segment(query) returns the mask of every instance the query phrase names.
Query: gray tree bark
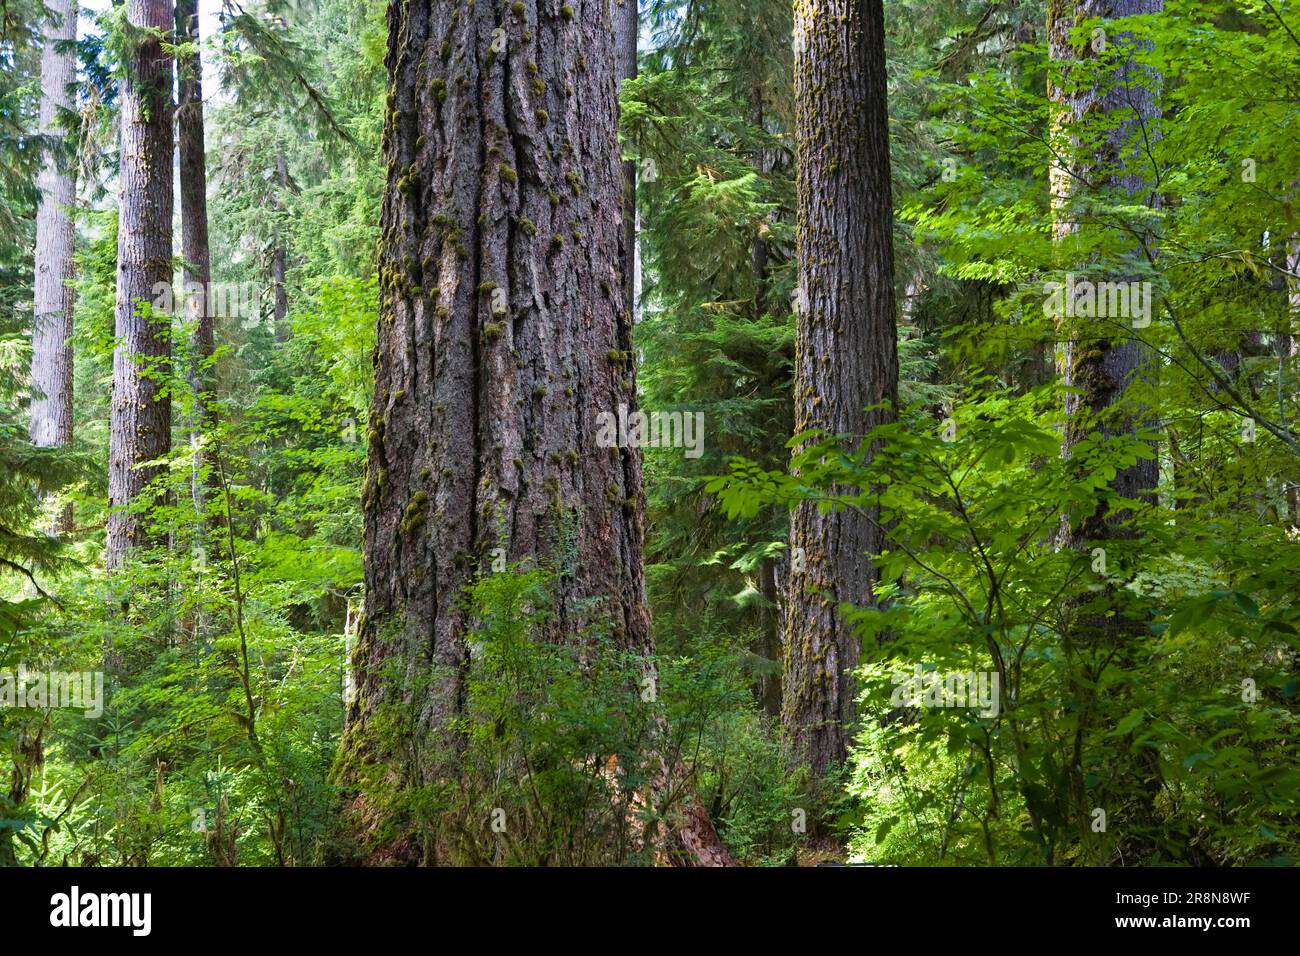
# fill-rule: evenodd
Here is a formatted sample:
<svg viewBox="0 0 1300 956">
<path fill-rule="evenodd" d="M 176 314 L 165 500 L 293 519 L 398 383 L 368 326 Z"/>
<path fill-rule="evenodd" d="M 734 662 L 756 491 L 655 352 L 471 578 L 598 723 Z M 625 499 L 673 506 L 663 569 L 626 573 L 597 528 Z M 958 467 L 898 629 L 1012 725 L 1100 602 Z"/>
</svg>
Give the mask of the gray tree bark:
<svg viewBox="0 0 1300 956">
<path fill-rule="evenodd" d="M 60 112 L 73 109 L 73 100 L 68 88 L 75 80 L 75 51 L 59 48 L 76 37 L 77 6 L 69 0 L 51 0 L 41 63 L 42 92 L 38 118 L 40 134 L 53 144 L 46 154 L 38 180 L 40 194 L 36 224 L 34 319 L 31 372 L 33 389 L 30 430 L 32 443 L 42 447 L 70 445 L 73 435 L 73 355 L 72 344 L 74 294 L 69 282 L 73 275 L 74 236 L 75 170 L 68 162 L 64 147 L 65 133 L 58 120 Z M 67 530 L 72 522 L 69 508 L 59 517 L 57 530 Z"/>
<path fill-rule="evenodd" d="M 131 546 L 148 544 L 142 513 L 150 503 L 143 500 L 145 489 L 160 471 L 156 466 L 143 467 L 143 463 L 161 458 L 170 448 L 171 405 L 162 379 L 169 372 L 171 332 L 169 315 L 151 315 L 157 287 L 172 283 L 173 150 L 172 57 L 158 37 L 169 37 L 174 27 L 173 7 L 167 0 L 126 0 L 127 20 L 132 27 L 151 30 L 136 36 L 137 46 L 128 60 L 121 93 L 121 131 L 117 286 L 115 328 L 118 344 L 114 351 L 109 454 L 109 503 L 106 556 L 109 569 L 121 567 Z"/>
<path fill-rule="evenodd" d="M 797 0 L 795 7 L 795 73 L 798 222 L 797 245 L 799 288 L 795 390 L 796 433 L 817 427 L 831 434 L 862 436 L 892 415 L 864 408 L 883 401 L 896 402 L 898 371 L 892 241 L 892 214 L 882 2 L 878 0 Z M 872 605 L 876 574 L 869 557 L 881 549 L 882 537 L 866 515 L 849 511 L 820 514 L 814 504 L 798 506 L 790 522 L 791 567 L 786 605 L 782 719 L 788 735 L 815 776 L 845 759 L 854 715 L 853 670 L 859 662 L 859 639 L 839 611 L 839 604 Z"/>
</svg>

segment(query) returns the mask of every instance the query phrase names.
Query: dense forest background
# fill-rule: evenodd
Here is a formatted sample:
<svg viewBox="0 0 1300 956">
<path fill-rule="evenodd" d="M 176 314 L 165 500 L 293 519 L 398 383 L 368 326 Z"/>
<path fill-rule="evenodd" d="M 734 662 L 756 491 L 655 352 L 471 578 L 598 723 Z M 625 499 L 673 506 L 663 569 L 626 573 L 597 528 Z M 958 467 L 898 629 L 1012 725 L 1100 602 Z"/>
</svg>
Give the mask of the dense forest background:
<svg viewBox="0 0 1300 956">
<path fill-rule="evenodd" d="M 136 0 L 79 9 L 66 0 L 0 0 L 0 864 L 34 866 L 453 864 L 1295 865 L 1300 832 L 1300 14 L 1290 0 L 647 0 Z M 101 675 L 103 707 L 64 706 L 29 689 L 54 674 Z M 661 427 L 654 445 L 621 427 L 640 407 Z"/>
</svg>

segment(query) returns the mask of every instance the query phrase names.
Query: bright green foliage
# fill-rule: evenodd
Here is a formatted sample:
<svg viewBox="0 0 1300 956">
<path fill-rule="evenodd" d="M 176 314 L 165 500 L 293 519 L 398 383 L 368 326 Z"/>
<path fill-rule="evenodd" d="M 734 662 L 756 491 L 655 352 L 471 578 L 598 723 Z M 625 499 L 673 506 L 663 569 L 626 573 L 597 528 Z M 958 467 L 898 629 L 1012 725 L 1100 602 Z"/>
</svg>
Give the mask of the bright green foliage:
<svg viewBox="0 0 1300 956">
<path fill-rule="evenodd" d="M 1162 77 L 1162 120 L 1124 159 L 1166 197 L 1155 211 L 1116 189 L 1078 188 L 1054 207 L 1048 189 L 1052 110 L 1045 46 L 1023 45 L 1002 57 L 998 23 L 986 27 L 985 50 L 997 55 L 983 68 L 962 34 L 918 84 L 935 108 L 934 136 L 953 143 L 953 160 L 901 208 L 940 271 L 917 307 L 948 324 L 936 385 L 961 382 L 956 409 L 921 403 L 877 435 L 883 446 L 869 469 L 828 441 L 797 457 L 789 472 L 744 462 L 708 487 L 741 522 L 811 496 L 834 508 L 879 499 L 890 548 L 880 557 L 882 610 L 852 612 L 863 635 L 862 726 L 849 789 L 858 802 L 842 819 L 859 860 L 907 863 L 1294 863 L 1300 786 L 1297 752 L 1296 480 L 1300 454 L 1296 439 L 1294 276 L 1287 276 L 1285 248 L 1295 232 L 1296 99 L 1278 89 L 1276 68 L 1295 63 L 1295 40 L 1268 6 L 1178 2 L 1162 17 L 1111 26 L 1150 41 L 1137 56 Z M 1154 285 L 1151 324 L 1120 320 L 1151 347 L 1151 365 L 1123 402 L 1150 426 L 1124 438 L 1085 437 L 1061 460 L 1061 389 L 1035 387 L 1052 374 L 1055 325 L 1044 307 L 1050 280 L 1120 275 Z M 909 680 L 969 672 L 999 677 L 997 708 L 943 706 L 943 694 L 911 702 Z M 1061 550 L 1058 531 L 1106 501 L 1112 514 L 1129 511 L 1120 534 L 1085 551 Z M 1116 501 L 1108 485 L 1118 470 L 1155 452 L 1162 468 L 1157 502 Z M 1061 161 L 1092 160 L 1119 117 L 1090 114 L 1062 131 L 1074 137 Z M 1070 76 L 1069 82 L 1106 84 L 1118 55 L 1114 45 Z M 961 308 L 962 288 L 985 290 L 974 312 Z M 1080 224 L 1064 241 L 1052 231 L 1061 219 Z M 952 73 L 954 56 L 976 71 Z"/>
<path fill-rule="evenodd" d="M 22 641 L 9 643 L 1 667 L 107 669 L 108 708 L 97 721 L 64 710 L 41 715 L 43 763 L 15 820 L 19 862 L 303 865 L 322 859 L 338 812 L 329 779 L 344 711 L 344 625 L 350 603 L 357 607 L 361 575 L 359 489 L 364 463 L 377 297 L 371 259 L 378 188 L 370 177 L 369 201 L 334 219 L 355 238 L 321 247 L 328 234 L 292 218 L 293 204 L 329 172 L 355 188 L 356 179 L 320 164 L 319 145 L 279 131 L 295 128 L 288 115 L 273 123 L 238 121 L 239 103 L 210 113 L 214 283 L 267 285 L 266 258 L 241 254 L 249 241 L 290 245 L 290 261 L 314 265 L 291 284 L 289 342 L 274 344 L 265 314 L 220 316 L 217 321 L 215 425 L 203 436 L 210 514 L 205 521 L 195 513 L 188 486 L 197 451 L 178 435 L 164 477 L 172 503 L 146 516 L 170 549 L 134 554 L 128 570 L 107 581 L 98 566 L 98 534 L 71 547 L 83 564 L 41 579 L 61 600 L 32 621 L 32 599 L 23 604 Z M 77 292 L 76 434 L 100 459 L 88 482 L 72 489 L 79 527 L 102 527 L 116 253 L 116 217 L 112 209 L 85 218 Z M 357 113 L 356 129 L 377 128 L 373 96 L 356 98 L 359 91 L 380 89 L 372 63 L 357 60 L 335 81 Z M 33 469 L 51 458 L 14 444 L 4 483 L 30 513 Z M 268 195 L 261 165 L 279 149 L 288 157 L 294 185 L 285 196 Z M 52 546 L 41 536 L 13 539 L 12 560 L 45 570 Z M 330 29 L 345 34 L 362 12 L 345 3 L 320 16 Z M 182 377 L 167 380 L 178 424 L 194 399 Z M 173 336 L 174 369 L 188 367 L 189 330 L 177 319 Z M 236 73 L 254 83 L 259 52 L 242 48 Z M 67 480 L 68 469 L 42 464 L 41 487 Z M 4 713 L 6 753 L 23 743 L 9 732 L 21 712 Z M 234 149 L 221 149 L 227 119 L 244 133 Z M 30 524 L 30 514 L 14 512 L 12 528 Z M 307 62 L 300 76 L 309 81 L 318 68 Z"/>
<path fill-rule="evenodd" d="M 771 515 L 752 525 L 729 527 L 701 490 L 702 477 L 717 472 L 730 454 L 753 454 L 774 465 L 785 459 L 784 443 L 791 426 L 790 384 L 793 372 L 793 169 L 787 135 L 790 112 L 789 7 L 769 0 L 734 0 L 708 5 L 653 3 L 648 21 L 656 39 L 654 51 L 642 58 L 640 77 L 624 87 L 622 123 L 626 152 L 638 161 L 641 254 L 644 272 L 638 345 L 643 351 L 639 380 L 645 408 L 704 413 L 704 455 L 690 460 L 678 449 L 647 452 L 650 522 L 648 574 L 659 648 L 676 654 L 724 634 L 755 675 L 772 676 L 780 666 L 769 648 L 776 624 L 772 566 L 780 557 L 785 519 Z"/>
<path fill-rule="evenodd" d="M 883 446 L 870 468 L 824 441 L 795 459 L 795 476 L 738 463 L 732 477 L 712 483 L 734 515 L 812 497 L 827 507 L 857 507 L 878 496 L 890 546 L 881 557 L 883 609 L 850 610 L 869 650 L 861 673 L 864 728 L 850 789 L 862 802 L 843 822 L 856 826 L 855 851 L 873 862 L 1007 863 L 1161 861 L 1238 863 L 1289 859 L 1300 780 L 1294 745 L 1298 684 L 1285 660 L 1296 649 L 1298 609 L 1288 584 L 1300 563 L 1300 546 L 1280 528 L 1226 529 L 1218 522 L 1171 527 L 1161 508 L 1136 506 L 1137 540 L 1108 542 L 1104 554 L 1058 550 L 1054 533 L 1061 516 L 1089 510 L 1106 497 L 1115 471 L 1150 453 L 1145 443 L 1128 439 L 1086 441 L 1064 462 L 1049 412 L 1057 397 L 1036 393 L 1017 399 L 995 396 L 960 407 L 955 440 L 945 441 L 932 420 L 914 414 L 876 433 Z M 994 706 L 942 707 L 942 694 L 911 707 L 906 689 L 917 668 L 936 675 L 973 672 L 998 676 Z M 1087 621 L 1100 613 L 1119 613 L 1146 623 L 1138 637 L 1117 646 L 1096 636 Z M 1242 556 L 1262 552 L 1271 560 L 1247 570 Z M 1098 807 L 1109 821 L 1104 833 L 1092 828 Z"/>
</svg>

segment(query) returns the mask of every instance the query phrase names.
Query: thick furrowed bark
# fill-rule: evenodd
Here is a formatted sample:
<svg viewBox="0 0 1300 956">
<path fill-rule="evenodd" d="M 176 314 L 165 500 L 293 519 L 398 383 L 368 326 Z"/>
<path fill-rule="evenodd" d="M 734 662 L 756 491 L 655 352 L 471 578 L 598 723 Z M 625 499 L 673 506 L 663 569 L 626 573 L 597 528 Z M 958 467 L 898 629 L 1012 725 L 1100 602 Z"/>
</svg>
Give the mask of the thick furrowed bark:
<svg viewBox="0 0 1300 956">
<path fill-rule="evenodd" d="M 882 6 L 879 0 L 832 0 L 815 3 L 798 0 L 795 9 L 795 82 L 798 171 L 798 237 L 799 291 L 795 393 L 796 433 L 817 427 L 832 435 L 863 436 L 892 413 L 864 410 L 872 404 L 896 401 L 898 372 L 893 278 L 892 225 Z M 872 605 L 875 574 L 869 558 L 881 549 L 880 536 L 866 516 L 853 511 L 823 514 L 809 503 L 795 509 L 790 526 L 791 564 L 786 620 L 783 725 L 815 777 L 845 758 L 854 717 L 853 670 L 859 662 L 859 639 L 839 611 L 839 604 Z"/>
<path fill-rule="evenodd" d="M 363 764 L 383 764 L 391 786 L 402 788 L 454 776 L 460 745 L 451 722 L 464 712 L 467 668 L 465 585 L 490 569 L 496 548 L 507 561 L 544 564 L 555 570 L 554 641 L 582 641 L 605 625 L 617 649 L 649 656 L 652 651 L 642 565 L 644 503 L 639 450 L 598 447 L 598 416 L 636 405 L 630 314 L 621 275 L 627 252 L 623 210 L 624 178 L 616 137 L 615 49 L 608 0 L 462 6 L 416 0 L 389 6 L 389 99 L 384 145 L 388 168 L 381 250 L 381 304 L 365 489 L 366 608 L 353 658 L 355 681 L 340 764 L 340 778 L 355 784 Z M 411 716 L 398 741 L 380 739 L 385 707 L 401 707 Z M 414 847 L 379 848 L 376 859 L 409 858 Z M 353 803 L 362 820 L 376 819 L 363 794 Z"/>
<path fill-rule="evenodd" d="M 170 316 L 153 314 L 152 304 L 161 286 L 172 282 L 173 148 L 172 57 L 157 37 L 170 35 L 174 28 L 173 9 L 166 0 L 127 0 L 127 16 L 131 26 L 157 32 L 139 37 L 139 46 L 128 67 L 121 94 L 121 152 L 119 202 L 118 265 L 115 326 L 118 343 L 114 350 L 109 459 L 109 514 L 106 555 L 109 568 L 121 567 L 130 547 L 146 543 L 141 513 L 143 492 L 158 473 L 158 468 L 140 466 L 163 456 L 170 447 L 171 408 L 162 386 L 170 358 Z"/>
</svg>

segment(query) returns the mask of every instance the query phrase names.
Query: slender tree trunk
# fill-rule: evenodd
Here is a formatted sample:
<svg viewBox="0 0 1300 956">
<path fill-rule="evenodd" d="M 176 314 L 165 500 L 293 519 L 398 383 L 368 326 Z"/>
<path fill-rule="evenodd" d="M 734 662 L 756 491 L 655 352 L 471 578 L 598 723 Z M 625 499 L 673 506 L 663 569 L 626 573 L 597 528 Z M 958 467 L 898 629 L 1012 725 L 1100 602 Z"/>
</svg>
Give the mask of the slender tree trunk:
<svg viewBox="0 0 1300 956">
<path fill-rule="evenodd" d="M 878 0 L 797 0 L 795 7 L 795 71 L 799 290 L 795 392 L 796 432 L 818 427 L 831 434 L 863 435 L 890 417 L 889 412 L 863 410 L 874 403 L 896 401 L 898 372 L 892 242 L 892 221 L 882 3 Z M 854 716 L 852 672 L 859 662 L 859 639 L 839 611 L 840 604 L 872 605 L 876 575 L 869 558 L 881 549 L 882 537 L 866 516 L 852 511 L 820 514 L 814 504 L 804 504 L 792 514 L 790 590 L 787 602 L 782 712 L 787 732 L 815 776 L 845 759 Z"/>
<path fill-rule="evenodd" d="M 1152 187 L 1153 175 L 1135 141 L 1146 127 L 1147 135 L 1156 136 L 1159 117 L 1158 78 L 1130 61 L 1121 64 L 1103 85 L 1071 83 L 1067 72 L 1065 85 L 1048 90 L 1058 109 L 1057 123 L 1076 126 L 1091 114 L 1116 119 L 1100 152 L 1082 157 L 1079 145 L 1057 137 L 1072 169 L 1056 166 L 1052 171 L 1052 192 L 1057 218 L 1053 231 L 1059 240 L 1078 229 L 1066 210 L 1080 183 L 1093 183 L 1103 190 L 1120 190 L 1141 201 L 1158 202 Z M 1063 346 L 1062 372 L 1065 384 L 1076 390 L 1066 398 L 1067 421 L 1063 449 L 1065 453 L 1094 430 L 1108 436 L 1133 435 L 1144 422 L 1142 412 L 1119 405 L 1126 390 L 1149 365 L 1150 351 L 1130 330 L 1122 328 L 1124 320 L 1064 320 L 1061 331 Z M 1094 18 L 1109 19 L 1163 11 L 1163 0 L 1051 0 L 1047 11 L 1051 58 L 1065 65 L 1092 54 L 1090 45 L 1077 49 L 1068 36 L 1073 25 Z M 1124 514 L 1110 514 L 1104 504 L 1093 514 L 1064 533 L 1066 547 L 1082 547 L 1087 543 L 1130 533 L 1117 527 Z M 1153 457 L 1120 471 L 1110 485 L 1116 493 L 1134 499 L 1153 499 L 1158 477 L 1158 463 Z M 1134 39 L 1111 29 L 1103 42 L 1120 46 L 1131 45 Z M 1139 275 L 1104 277 L 1104 281 L 1129 281 Z"/>
<path fill-rule="evenodd" d="M 180 193 L 184 281 L 191 349 L 188 383 L 194 396 L 194 408 L 188 424 L 191 442 L 195 452 L 191 481 L 191 495 L 196 512 L 202 517 L 207 513 L 206 498 L 211 479 L 204 479 L 205 454 L 201 451 L 203 437 L 212 424 L 212 381 L 210 366 L 214 348 L 214 323 L 206 192 L 206 162 L 199 24 L 197 0 L 176 0 L 177 38 L 195 47 L 180 58 L 177 65 L 177 124 L 179 145 Z"/>
<path fill-rule="evenodd" d="M 774 560 L 763 560 L 758 570 L 760 592 L 769 604 L 761 613 L 758 653 L 773 670 L 760 676 L 755 689 L 757 700 L 765 715 L 776 720 L 780 718 L 782 701 L 782 683 L 779 668 L 783 657 L 781 639 L 783 623 L 782 598 L 778 583 L 778 562 Z"/>
<path fill-rule="evenodd" d="M 52 16 L 46 25 L 41 64 L 42 93 L 39 111 L 39 133 L 51 141 L 38 181 L 40 194 L 36 227 L 31 423 L 30 432 L 33 443 L 39 446 L 68 446 L 73 437 L 73 355 L 71 343 L 74 295 L 69 283 L 73 274 L 75 177 L 65 155 L 63 129 L 59 123 L 59 112 L 72 109 L 73 103 L 68 87 L 75 81 L 75 52 L 59 46 L 76 39 L 77 7 L 71 0 L 52 0 L 49 5 Z M 71 528 L 72 514 L 69 505 L 56 520 L 56 532 Z"/>
<path fill-rule="evenodd" d="M 146 487 L 159 473 L 158 467 L 139 467 L 164 455 L 170 447 L 171 405 L 164 388 L 170 360 L 170 315 L 153 315 L 152 301 L 172 280 L 173 150 L 172 57 L 159 38 L 170 36 L 174 27 L 173 7 L 165 0 L 127 0 L 127 18 L 132 27 L 149 30 L 128 60 L 121 95 L 121 152 L 119 197 L 118 266 L 115 326 L 118 344 L 114 352 L 109 459 L 109 515 L 106 554 L 109 568 L 120 568 L 130 547 L 147 543 L 141 511 L 149 504 L 141 500 Z"/>
<path fill-rule="evenodd" d="M 36 719 L 25 718 L 14 727 L 10 769 L 6 789 L 0 789 L 0 809 L 10 821 L 16 817 L 30 794 L 33 777 L 39 774 L 45 762 L 44 735 L 49 726 L 49 715 L 40 715 Z M 10 827 L 0 828 L 0 867 L 15 867 L 18 863 L 13 840 L 15 831 Z"/>
<path fill-rule="evenodd" d="M 273 310 L 273 329 L 276 343 L 288 342 L 290 330 L 287 317 L 288 308 L 286 278 L 287 274 L 287 252 L 286 243 L 282 232 L 283 222 L 277 222 L 275 244 L 272 256 Z M 289 183 L 286 159 L 282 153 L 277 158 L 276 174 L 279 191 L 277 198 L 277 205 L 282 217 Z"/>
<path fill-rule="evenodd" d="M 1289 310 L 1288 332 L 1279 345 L 1283 370 L 1294 376 L 1300 371 L 1297 361 L 1300 356 L 1300 235 L 1293 235 L 1287 243 L 1286 265 L 1288 272 L 1286 279 Z M 1300 480 L 1293 480 L 1289 486 L 1287 494 L 1290 525 L 1294 529 L 1300 529 Z"/>
<path fill-rule="evenodd" d="M 621 277 L 628 310 L 635 320 L 636 297 L 638 285 L 636 188 L 637 184 L 637 166 L 634 160 L 623 162 L 624 196 L 623 206 L 624 232 Z M 615 65 L 616 89 L 621 92 L 623 80 L 636 78 L 638 71 L 637 57 L 638 45 L 638 0 L 610 0 L 615 42 Z"/>
<path fill-rule="evenodd" d="M 765 715 L 778 720 L 781 713 L 782 692 L 779 668 L 783 657 L 782 645 L 783 623 L 781 606 L 782 598 L 777 582 L 778 563 L 787 560 L 782 556 L 762 560 L 758 571 L 760 592 L 769 601 L 760 618 L 757 654 L 777 669 L 759 676 L 755 690 L 757 699 Z M 753 318 L 756 323 L 763 321 L 768 311 L 768 291 L 770 253 L 767 228 L 756 230 L 751 246 L 751 259 L 754 290 Z M 757 77 L 750 90 L 750 122 L 756 129 L 763 130 L 766 124 L 763 87 Z M 765 177 L 773 173 L 774 157 L 771 150 L 760 148 L 752 158 L 754 168 Z M 778 213 L 774 209 L 768 216 L 768 222 L 776 222 Z"/>
<path fill-rule="evenodd" d="M 453 776 L 461 741 L 452 722 L 464 712 L 468 663 L 465 585 L 490 569 L 495 548 L 510 562 L 533 561 L 555 568 L 553 638 L 571 642 L 604 627 L 618 648 L 647 656 L 652 652 L 642 564 L 644 502 L 639 449 L 599 447 L 599 415 L 636 406 L 630 313 L 621 280 L 625 259 L 624 184 L 616 136 L 615 48 L 608 0 L 524 1 L 503 14 L 492 4 L 456 8 L 429 0 L 389 5 L 389 100 L 384 141 L 388 170 L 380 254 L 381 298 L 367 476 L 363 491 L 366 607 L 353 657 L 354 686 L 340 764 L 341 779 L 355 782 L 358 765 L 380 762 L 388 768 L 390 784 L 398 789 Z M 382 731 L 385 704 L 416 715 L 396 741 Z M 382 855 L 418 861 L 425 853 L 397 836 Z M 353 805 L 363 819 L 374 820 L 374 809 L 360 796 Z M 710 828 L 693 834 L 717 844 Z"/>
</svg>

